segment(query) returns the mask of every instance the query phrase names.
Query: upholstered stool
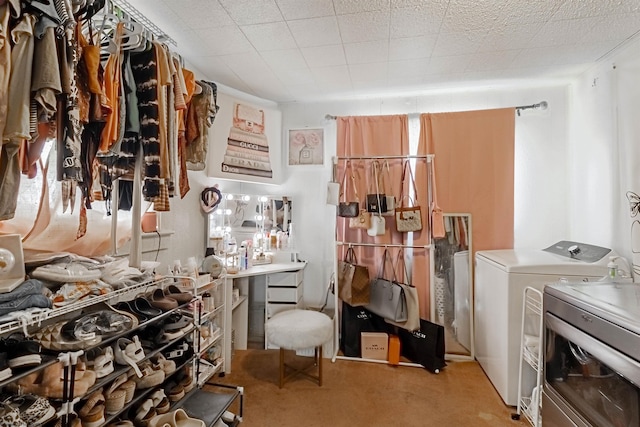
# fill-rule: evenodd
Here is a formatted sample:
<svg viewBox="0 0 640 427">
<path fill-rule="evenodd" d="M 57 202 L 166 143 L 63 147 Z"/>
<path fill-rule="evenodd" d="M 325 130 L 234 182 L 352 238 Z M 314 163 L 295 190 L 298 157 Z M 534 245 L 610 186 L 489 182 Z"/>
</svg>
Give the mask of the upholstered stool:
<svg viewBox="0 0 640 427">
<path fill-rule="evenodd" d="M 322 345 L 330 340 L 333 335 L 333 325 L 330 317 L 322 313 L 316 311 L 297 309 L 293 309 L 278 313 L 265 322 L 265 332 L 269 343 L 280 347 L 280 372 L 279 385 L 281 389 L 286 380 L 298 374 L 304 375 L 318 382 L 318 386 L 322 385 Z M 314 358 L 313 363 L 302 369 L 296 369 L 285 363 L 285 350 L 300 350 L 314 348 Z M 313 375 L 307 372 L 317 365 L 317 375 Z M 289 375 L 285 375 L 287 367 L 293 371 Z"/>
</svg>

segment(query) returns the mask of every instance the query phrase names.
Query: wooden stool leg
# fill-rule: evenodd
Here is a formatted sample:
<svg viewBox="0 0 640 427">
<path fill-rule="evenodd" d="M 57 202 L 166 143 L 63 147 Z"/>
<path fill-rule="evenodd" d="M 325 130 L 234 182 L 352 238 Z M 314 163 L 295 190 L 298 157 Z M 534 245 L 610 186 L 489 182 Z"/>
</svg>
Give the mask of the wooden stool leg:
<svg viewBox="0 0 640 427">
<path fill-rule="evenodd" d="M 318 382 L 319 386 L 322 386 L 322 367 L 323 351 L 322 346 L 319 346 L 319 354 L 318 352 L 318 348 L 316 348 L 316 354 L 318 362 Z"/>
<path fill-rule="evenodd" d="M 279 383 L 279 387 L 282 388 L 284 384 L 285 365 L 284 362 L 284 349 L 280 347 L 280 370 Z"/>
</svg>

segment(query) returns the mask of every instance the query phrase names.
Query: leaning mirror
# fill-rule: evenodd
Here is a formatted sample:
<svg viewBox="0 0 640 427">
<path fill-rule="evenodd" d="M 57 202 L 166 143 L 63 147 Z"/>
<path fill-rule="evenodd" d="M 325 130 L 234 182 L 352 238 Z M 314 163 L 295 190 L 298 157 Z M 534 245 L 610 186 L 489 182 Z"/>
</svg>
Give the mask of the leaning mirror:
<svg viewBox="0 0 640 427">
<path fill-rule="evenodd" d="M 445 332 L 445 347 L 448 359 L 473 359 L 473 323 L 472 304 L 473 298 L 471 242 L 471 214 L 449 214 L 444 215 L 446 234 L 444 238 L 434 240 L 434 251 L 432 285 L 432 318 L 435 322 L 444 326 Z"/>
</svg>

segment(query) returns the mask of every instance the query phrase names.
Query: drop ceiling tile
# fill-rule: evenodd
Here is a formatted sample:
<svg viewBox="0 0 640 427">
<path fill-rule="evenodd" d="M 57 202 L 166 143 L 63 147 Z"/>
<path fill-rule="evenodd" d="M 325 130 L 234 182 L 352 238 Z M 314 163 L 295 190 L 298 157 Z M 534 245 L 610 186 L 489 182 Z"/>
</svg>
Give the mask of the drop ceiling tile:
<svg viewBox="0 0 640 427">
<path fill-rule="evenodd" d="M 557 21 L 549 21 L 543 26 L 537 36 L 531 40 L 527 47 L 542 47 L 557 46 L 578 43 L 590 36 L 590 29 L 599 23 L 601 19 L 598 17 L 585 18 Z"/>
<path fill-rule="evenodd" d="M 270 23 L 243 26 L 239 27 L 251 43 L 258 51 L 263 51 L 294 48 L 297 47 L 289 28 L 285 22 L 276 22 Z"/>
<path fill-rule="evenodd" d="M 640 12 L 640 0 L 626 0 L 622 1 L 614 0 L 566 0 L 557 10 L 553 17 L 554 20 L 573 19 L 614 14 L 635 13 Z"/>
<path fill-rule="evenodd" d="M 467 0 L 451 0 L 449 3 L 445 17 L 444 17 L 440 31 L 447 33 L 454 33 L 492 28 L 499 19 L 502 10 L 507 0 L 493 0 L 489 2 L 471 2 Z"/>
<path fill-rule="evenodd" d="M 489 52 L 523 48 L 528 47 L 532 39 L 534 39 L 544 24 L 537 22 L 515 26 L 507 26 L 499 28 L 495 28 L 487 34 L 479 48 L 478 52 Z"/>
<path fill-rule="evenodd" d="M 467 65 L 471 59 L 472 55 L 457 55 L 453 56 L 443 56 L 430 58 L 429 65 L 425 75 L 462 73 L 467 67 Z"/>
<path fill-rule="evenodd" d="M 220 3 L 234 20 L 239 25 L 246 25 L 282 21 L 284 19 L 275 1 L 276 0 L 219 0 Z"/>
<path fill-rule="evenodd" d="M 208 47 L 206 53 L 211 56 L 248 52 L 253 51 L 253 47 L 241 30 L 236 26 L 226 26 L 213 28 L 196 30 L 196 34 L 206 43 Z"/>
<path fill-rule="evenodd" d="M 189 26 L 186 28 L 194 29 L 209 28 L 213 25 L 218 26 L 236 25 L 233 20 L 217 0 L 182 0 L 179 2 L 170 2 L 166 5 Z"/>
<path fill-rule="evenodd" d="M 502 10 L 501 19 L 500 17 L 501 24 L 508 24 L 515 25 L 536 22 L 548 22 L 562 3 L 557 0 L 529 0 L 525 1 L 519 0 L 510 0 Z"/>
<path fill-rule="evenodd" d="M 395 80 L 405 78 L 415 78 L 424 76 L 427 71 L 428 71 L 430 62 L 429 58 L 423 58 L 419 59 L 412 59 L 397 61 L 390 61 L 388 64 L 388 68 L 389 80 L 394 79 Z"/>
<path fill-rule="evenodd" d="M 429 3 L 419 7 L 397 8 L 391 10 L 390 25 L 390 36 L 392 39 L 436 34 L 439 32 L 446 10 L 441 3 Z"/>
<path fill-rule="evenodd" d="M 467 71 L 471 70 L 480 72 L 494 70 L 500 70 L 507 69 L 519 54 L 521 50 L 508 50 L 504 51 L 499 51 L 478 53 L 471 56 L 470 60 L 467 65 Z"/>
<path fill-rule="evenodd" d="M 426 2 L 423 0 L 390 0 L 390 9 L 413 8 L 418 9 L 424 7 Z M 450 0 L 429 0 L 429 7 L 437 8 L 437 10 L 442 10 L 444 14 Z"/>
<path fill-rule="evenodd" d="M 300 85 L 311 84 L 315 81 L 311 72 L 309 68 L 279 68 L 273 70 L 275 74 L 283 84 L 288 85 Z"/>
<path fill-rule="evenodd" d="M 389 42 L 389 60 L 391 61 L 408 59 L 427 58 L 430 56 L 437 40 L 437 35 L 428 35 L 430 36 L 407 37 L 408 38 L 391 39 Z"/>
<path fill-rule="evenodd" d="M 261 52 L 261 56 L 272 69 L 278 69 L 287 68 L 296 69 L 307 68 L 306 60 L 299 49 L 287 49 L 285 50 L 277 50 Z"/>
<path fill-rule="evenodd" d="M 301 51 L 309 67 L 325 67 L 330 66 L 345 65 L 346 61 L 344 51 L 342 45 L 330 45 L 328 46 L 323 46 L 302 48 Z"/>
<path fill-rule="evenodd" d="M 272 71 L 268 65 L 257 52 L 250 52 L 248 53 L 236 54 L 219 56 L 220 58 L 232 71 L 242 79 L 255 78 L 259 81 L 259 76 L 272 74 Z"/>
<path fill-rule="evenodd" d="M 349 69 L 351 80 L 354 84 L 357 82 L 361 83 L 366 82 L 379 82 L 383 81 L 386 82 L 388 78 L 388 62 L 377 62 L 379 63 L 361 64 L 355 64 L 349 65 Z"/>
<path fill-rule="evenodd" d="M 339 65 L 341 66 L 317 67 L 311 69 L 312 74 L 319 85 L 325 85 L 329 86 L 334 85 L 341 88 L 351 87 L 351 81 L 349 71 L 347 65 Z"/>
<path fill-rule="evenodd" d="M 344 50 L 348 64 L 370 63 L 388 60 L 389 46 L 389 42 L 385 40 L 357 43 L 350 43 L 344 44 Z"/>
<path fill-rule="evenodd" d="M 242 80 L 218 57 L 197 57 L 193 59 L 193 63 L 200 71 L 204 73 L 204 76 L 197 75 L 197 78 L 203 78 L 211 80 L 242 91 L 252 91 L 252 89 Z"/>
<path fill-rule="evenodd" d="M 336 15 L 338 15 L 382 10 L 383 11 L 389 10 L 390 5 L 389 0 L 333 0 Z"/>
<path fill-rule="evenodd" d="M 278 6 L 282 14 L 286 20 L 291 20 L 329 16 L 334 15 L 333 0 L 276 0 Z"/>
<path fill-rule="evenodd" d="M 296 42 L 299 47 L 306 47 L 328 45 L 341 43 L 341 38 L 337 20 L 335 16 L 329 17 L 315 18 L 296 20 L 287 22 Z"/>
<path fill-rule="evenodd" d="M 390 15 L 389 11 L 377 11 L 373 12 L 367 12 L 338 16 L 338 22 L 343 43 L 350 43 L 381 40 L 385 40 L 389 38 L 389 27 Z"/>
<path fill-rule="evenodd" d="M 487 34 L 487 32 L 483 30 L 481 31 L 473 31 L 456 33 L 442 34 L 439 35 L 435 46 L 432 53 L 432 56 L 448 56 L 474 53 L 480 48 Z"/>
</svg>

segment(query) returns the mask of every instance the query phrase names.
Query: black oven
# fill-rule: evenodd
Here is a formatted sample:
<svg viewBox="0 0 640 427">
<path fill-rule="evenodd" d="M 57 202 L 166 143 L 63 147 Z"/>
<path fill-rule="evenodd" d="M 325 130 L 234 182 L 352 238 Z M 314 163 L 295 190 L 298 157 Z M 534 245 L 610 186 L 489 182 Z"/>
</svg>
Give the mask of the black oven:
<svg viewBox="0 0 640 427">
<path fill-rule="evenodd" d="M 546 286 L 543 299 L 544 321 L 545 326 L 544 383 L 542 401 L 542 423 L 544 427 L 593 427 L 640 427 L 640 285 L 631 283 L 620 284 L 612 283 L 569 283 Z"/>
</svg>

